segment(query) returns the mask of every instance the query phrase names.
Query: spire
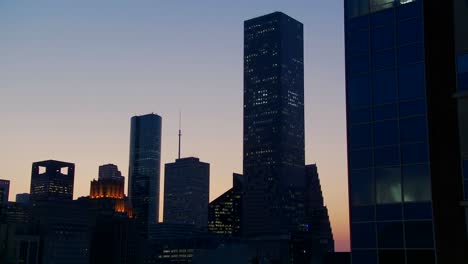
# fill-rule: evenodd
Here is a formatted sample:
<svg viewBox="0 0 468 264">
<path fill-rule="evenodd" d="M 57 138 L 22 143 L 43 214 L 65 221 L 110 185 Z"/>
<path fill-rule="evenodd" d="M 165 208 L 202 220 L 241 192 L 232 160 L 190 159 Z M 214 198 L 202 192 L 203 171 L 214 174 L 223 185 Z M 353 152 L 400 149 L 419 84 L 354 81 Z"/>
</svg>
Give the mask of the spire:
<svg viewBox="0 0 468 264">
<path fill-rule="evenodd" d="M 181 135 L 182 137 L 181 130 L 181 111 L 179 111 L 179 132 L 178 137 L 179 141 L 178 148 L 178 159 L 182 158 L 181 157 Z"/>
</svg>

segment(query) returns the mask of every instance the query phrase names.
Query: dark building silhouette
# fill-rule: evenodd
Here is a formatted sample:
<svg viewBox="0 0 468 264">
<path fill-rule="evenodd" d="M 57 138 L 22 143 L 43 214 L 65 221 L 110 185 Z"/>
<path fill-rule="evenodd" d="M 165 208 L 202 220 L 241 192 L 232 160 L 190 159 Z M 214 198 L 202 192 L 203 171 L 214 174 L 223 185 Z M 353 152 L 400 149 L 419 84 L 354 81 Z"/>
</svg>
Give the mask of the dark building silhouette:
<svg viewBox="0 0 468 264">
<path fill-rule="evenodd" d="M 242 233 L 241 231 L 242 207 L 242 201 L 244 178 L 242 175 L 234 173 L 233 176 L 233 187 L 214 200 L 209 204 L 208 219 L 208 228 L 210 232 L 221 235 L 231 237 L 240 237 Z"/>
<path fill-rule="evenodd" d="M 324 252 L 334 252 L 334 240 L 327 208 L 324 204 L 324 201 L 321 186 L 318 172 L 316 164 L 312 164 L 310 165 L 306 165 L 306 218 L 307 228 L 313 237 L 314 237 L 319 241 L 321 250 Z"/>
<path fill-rule="evenodd" d="M 199 227 L 207 227 L 208 223 L 209 186 L 210 166 L 208 163 L 201 162 L 198 158 L 191 157 L 178 159 L 173 163 L 169 163 L 165 165 L 164 196 L 164 222 L 174 224 L 190 224 Z"/>
<path fill-rule="evenodd" d="M 0 179 L 0 204 L 8 204 L 9 197 L 10 181 L 8 180 L 4 180 Z"/>
<path fill-rule="evenodd" d="M 16 195 L 16 202 L 20 204 L 29 204 L 30 200 L 30 194 L 28 193 L 21 193 Z"/>
<path fill-rule="evenodd" d="M 52 160 L 48 160 L 46 161 L 32 163 L 32 170 L 30 192 L 30 197 L 31 201 L 47 201 L 60 200 L 64 201 L 73 199 L 74 174 L 75 164 Z"/>
<path fill-rule="evenodd" d="M 303 24 L 280 12 L 270 14 L 245 21 L 244 26 L 244 116 L 243 166 L 245 181 L 245 195 L 243 199 L 243 232 L 248 237 L 287 234 L 302 223 L 304 202 L 303 202 L 305 154 L 304 139 L 304 79 L 303 56 Z"/>
<path fill-rule="evenodd" d="M 128 194 L 132 205 L 134 214 L 143 234 L 147 234 L 148 225 L 157 223 L 159 218 L 159 203 L 160 181 L 161 134 L 161 117 L 155 114 L 147 114 L 149 115 L 137 116 L 132 117 L 131 122 L 130 150 Z"/>
<path fill-rule="evenodd" d="M 103 165 L 99 166 L 98 180 L 99 179 L 111 179 L 124 180 L 124 178 L 121 173 L 118 169 L 118 166 L 113 164 L 105 164 L 107 165 Z"/>
<path fill-rule="evenodd" d="M 464 212 L 461 204 L 463 200 L 462 163 L 459 128 L 467 125 L 460 123 L 457 105 L 463 110 L 463 97 L 465 49 L 458 50 L 458 75 L 457 71 L 454 20 L 454 10 L 466 28 L 466 1 L 449 0 L 443 1 L 345 0 L 346 83 L 347 109 L 348 159 L 352 263 L 443 263 L 468 263 L 467 255 L 468 249 Z"/>
</svg>

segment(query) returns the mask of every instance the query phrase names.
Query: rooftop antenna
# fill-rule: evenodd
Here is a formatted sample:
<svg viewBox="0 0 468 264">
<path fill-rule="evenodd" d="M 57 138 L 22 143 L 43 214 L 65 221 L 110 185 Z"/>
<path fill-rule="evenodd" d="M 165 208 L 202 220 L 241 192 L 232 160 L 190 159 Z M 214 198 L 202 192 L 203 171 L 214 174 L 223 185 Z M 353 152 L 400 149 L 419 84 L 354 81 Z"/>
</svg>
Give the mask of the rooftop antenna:
<svg viewBox="0 0 468 264">
<path fill-rule="evenodd" d="M 181 130 L 181 112 L 179 109 L 179 129 L 178 138 L 179 142 L 178 147 L 178 159 L 182 158 L 181 157 L 181 135 L 182 137 Z"/>
</svg>

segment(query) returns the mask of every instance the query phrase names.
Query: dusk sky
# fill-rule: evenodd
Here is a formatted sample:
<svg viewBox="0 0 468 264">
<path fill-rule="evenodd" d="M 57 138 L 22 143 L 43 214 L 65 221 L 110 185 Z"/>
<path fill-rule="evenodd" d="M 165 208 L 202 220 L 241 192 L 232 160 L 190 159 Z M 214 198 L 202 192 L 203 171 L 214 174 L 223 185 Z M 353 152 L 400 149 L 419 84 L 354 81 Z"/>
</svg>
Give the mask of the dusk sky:
<svg viewBox="0 0 468 264">
<path fill-rule="evenodd" d="M 14 201 L 16 193 L 29 192 L 32 162 L 51 159 L 76 163 L 74 198 L 89 195 L 90 180 L 97 177 L 98 166 L 107 163 L 117 164 L 124 175 L 128 175 L 130 116 L 154 112 L 162 116 L 163 123 L 161 172 L 164 176 L 164 163 L 171 162 L 177 157 L 178 110 L 182 110 L 182 156 L 195 156 L 211 164 L 210 201 L 232 187 L 232 172 L 242 173 L 243 41 L 243 20 L 280 10 L 303 23 L 305 38 L 305 93 L 306 163 L 317 163 L 326 205 L 329 209 L 337 251 L 349 250 L 345 112 L 343 5 L 342 1 L 278 0 L 173 0 L 161 1 L 80 0 L 32 1 L 0 0 L 0 176 L 11 181 L 10 201 Z"/>
</svg>

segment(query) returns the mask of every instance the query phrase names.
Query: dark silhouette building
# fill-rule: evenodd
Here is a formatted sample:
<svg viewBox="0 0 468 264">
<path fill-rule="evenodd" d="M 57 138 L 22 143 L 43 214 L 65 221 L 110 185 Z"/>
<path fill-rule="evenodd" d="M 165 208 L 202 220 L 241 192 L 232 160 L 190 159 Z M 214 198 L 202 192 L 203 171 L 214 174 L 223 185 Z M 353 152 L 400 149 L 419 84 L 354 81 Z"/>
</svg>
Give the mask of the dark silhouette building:
<svg viewBox="0 0 468 264">
<path fill-rule="evenodd" d="M 159 215 L 160 170 L 161 144 L 161 117 L 155 114 L 147 114 L 149 115 L 137 116 L 132 117 L 131 122 L 130 150 L 129 173 L 129 180 L 128 193 L 136 220 L 139 224 L 139 229 L 143 234 L 147 234 L 148 225 L 158 223 Z"/>
<path fill-rule="evenodd" d="M 103 165 L 99 166 L 98 180 L 99 179 L 111 179 L 124 180 L 124 178 L 121 173 L 118 169 L 118 166 L 113 164 L 105 164 L 107 165 Z"/>
<path fill-rule="evenodd" d="M 305 179 L 304 172 L 305 161 L 304 132 L 304 83 L 303 52 L 303 24 L 280 12 L 270 14 L 244 21 L 244 117 L 243 166 L 245 181 L 245 194 L 243 200 L 243 232 L 248 237 L 254 237 L 287 234 L 301 224 L 303 216 Z"/>
<path fill-rule="evenodd" d="M 185 224 L 194 225 L 198 227 L 207 227 L 208 223 L 209 186 L 210 166 L 208 163 L 200 162 L 199 158 L 190 157 L 177 159 L 174 163 L 169 163 L 165 165 L 164 208 L 164 223 L 179 224 Z"/>
<path fill-rule="evenodd" d="M 323 252 L 334 252 L 335 249 L 334 244 L 334 240 L 327 208 L 324 204 L 324 200 L 321 187 L 317 166 L 316 164 L 306 165 L 306 214 L 305 212 L 306 218 L 307 228 L 312 236 L 319 241 L 320 247 Z"/>
<path fill-rule="evenodd" d="M 466 21 L 467 7 L 466 1 L 378 0 L 345 0 L 346 83 L 347 109 L 348 159 L 352 263 L 443 263 L 468 263 L 468 251 L 467 236 L 464 231 L 465 213 L 461 204 L 463 200 L 462 164 L 459 127 L 467 125 L 460 123 L 457 106 L 457 95 L 463 102 L 464 68 L 466 49 L 458 49 L 458 77 L 457 81 L 454 11 L 458 14 L 458 21 Z M 458 105 L 463 110 L 463 103 Z"/>
<path fill-rule="evenodd" d="M 75 165 L 72 163 L 50 160 L 33 163 L 32 170 L 30 192 L 30 197 L 31 201 L 50 201 L 59 200 L 63 201 L 68 200 L 73 200 L 74 173 Z"/>
<path fill-rule="evenodd" d="M 0 204 L 8 204 L 9 197 L 10 181 L 8 180 L 1 180 L 0 178 Z"/>
<path fill-rule="evenodd" d="M 16 202 L 20 204 L 29 204 L 30 200 L 30 194 L 28 193 L 21 193 L 16 195 Z"/>
<path fill-rule="evenodd" d="M 241 231 L 242 207 L 243 184 L 244 178 L 242 175 L 234 173 L 233 176 L 233 187 L 214 200 L 209 204 L 208 219 L 208 228 L 210 232 L 221 235 L 231 237 L 240 237 L 242 233 Z"/>
</svg>

